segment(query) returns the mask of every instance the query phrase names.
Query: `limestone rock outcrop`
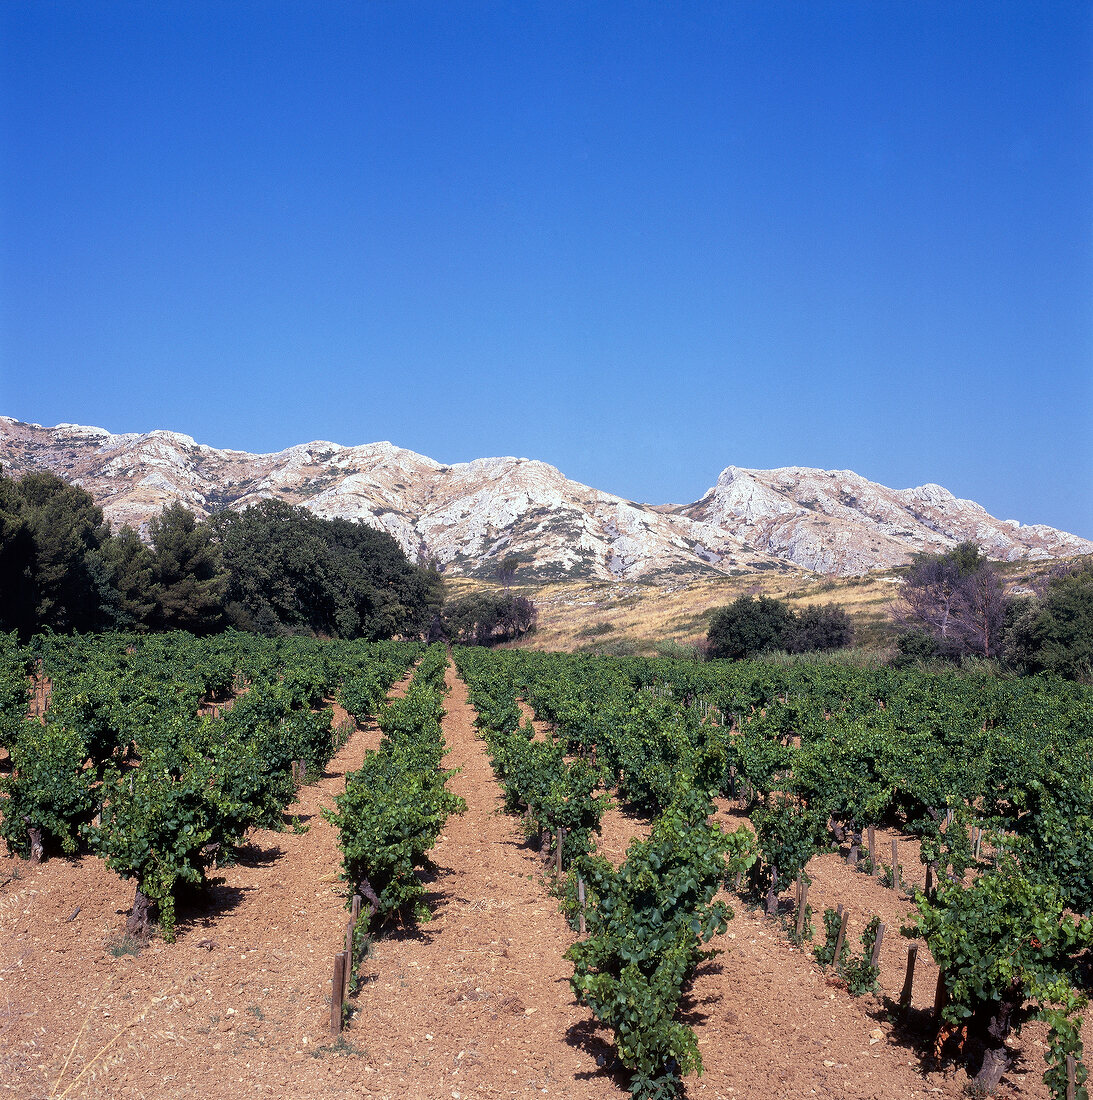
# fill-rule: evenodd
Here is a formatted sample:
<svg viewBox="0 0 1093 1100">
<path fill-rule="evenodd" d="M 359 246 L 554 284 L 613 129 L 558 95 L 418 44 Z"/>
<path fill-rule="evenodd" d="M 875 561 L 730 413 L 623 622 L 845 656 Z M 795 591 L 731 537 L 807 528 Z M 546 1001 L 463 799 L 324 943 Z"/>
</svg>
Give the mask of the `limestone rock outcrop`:
<svg viewBox="0 0 1093 1100">
<path fill-rule="evenodd" d="M 242 509 L 264 498 L 279 498 L 324 516 L 358 520 L 389 532 L 413 559 L 434 561 L 443 571 L 490 577 L 509 553 L 522 557 L 521 577 L 543 580 L 575 577 L 606 580 L 706 576 L 740 571 L 800 569 L 847 576 L 904 562 L 915 551 L 945 549 L 973 538 L 995 559 L 1046 558 L 1093 553 L 1093 542 L 1046 527 L 995 519 L 975 502 L 960 500 L 938 485 L 893 491 L 849 472 L 798 468 L 758 471 L 728 467 L 702 500 L 680 507 L 631 502 L 570 480 L 547 463 L 515 457 L 481 459 L 449 466 L 386 442 L 349 447 L 317 440 L 269 455 L 217 449 L 175 432 L 113 434 L 100 428 L 61 424 L 51 428 L 0 417 L 0 465 L 13 476 L 37 468 L 51 471 L 89 491 L 112 525 L 141 528 L 164 506 L 178 500 L 202 517 L 224 508 Z"/>
</svg>

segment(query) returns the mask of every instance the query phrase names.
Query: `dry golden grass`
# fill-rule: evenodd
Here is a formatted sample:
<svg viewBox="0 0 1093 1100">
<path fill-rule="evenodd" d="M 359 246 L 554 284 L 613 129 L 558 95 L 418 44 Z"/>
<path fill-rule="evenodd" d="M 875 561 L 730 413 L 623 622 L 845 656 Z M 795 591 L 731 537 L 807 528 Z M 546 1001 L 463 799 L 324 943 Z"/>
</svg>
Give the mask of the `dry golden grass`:
<svg viewBox="0 0 1093 1100">
<path fill-rule="evenodd" d="M 895 585 L 890 575 L 879 574 L 865 578 L 834 579 L 805 574 L 753 574 L 690 582 L 672 579 L 644 583 L 572 581 L 528 588 L 514 586 L 511 591 L 533 598 L 539 612 L 538 630 L 519 644 L 531 648 L 558 651 L 623 648 L 637 652 L 652 652 L 666 641 L 689 647 L 705 640 L 710 612 L 744 595 L 765 595 L 786 600 L 793 606 L 834 602 L 844 607 L 853 617 L 862 642 L 881 645 L 887 641 L 886 610 L 894 596 Z M 451 578 L 445 581 L 446 597 L 453 600 L 482 589 L 499 590 L 497 585 L 466 578 Z"/>
<path fill-rule="evenodd" d="M 538 586 L 512 586 L 511 592 L 532 598 L 539 610 L 539 625 L 535 633 L 517 643 L 522 647 L 554 651 L 601 650 L 652 654 L 667 642 L 691 647 L 705 640 L 710 612 L 744 595 L 764 595 L 785 600 L 793 607 L 833 603 L 848 611 L 855 625 L 855 645 L 881 650 L 894 644 L 895 636 L 889 613 L 899 588 L 896 572 L 880 569 L 860 577 L 834 578 L 805 572 L 772 574 L 763 572 L 699 581 L 667 577 L 643 583 L 570 581 Z M 1061 563 L 1051 562 L 996 563 L 1007 588 L 1019 590 Z M 480 590 L 501 590 L 497 584 L 461 577 L 445 578 L 446 597 L 453 600 Z"/>
</svg>

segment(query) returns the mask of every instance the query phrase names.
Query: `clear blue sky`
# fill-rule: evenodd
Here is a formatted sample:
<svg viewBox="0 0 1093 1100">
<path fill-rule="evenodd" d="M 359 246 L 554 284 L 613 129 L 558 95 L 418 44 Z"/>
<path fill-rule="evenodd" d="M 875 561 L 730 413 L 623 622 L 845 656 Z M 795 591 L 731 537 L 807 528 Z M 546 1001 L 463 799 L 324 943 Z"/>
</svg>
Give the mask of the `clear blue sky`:
<svg viewBox="0 0 1093 1100">
<path fill-rule="evenodd" d="M 386 439 L 447 462 L 506 453 L 542 458 L 582 481 L 644 502 L 695 500 L 727 465 L 845 467 L 897 488 L 935 480 L 1002 517 L 1052 524 L 1093 538 L 1093 3 L 805 0 L 462 2 L 6 0 L 0 6 L 0 412 L 28 421 L 93 423 L 117 432 L 169 427 L 211 444 L 265 452 L 315 438 L 350 444 Z"/>
</svg>

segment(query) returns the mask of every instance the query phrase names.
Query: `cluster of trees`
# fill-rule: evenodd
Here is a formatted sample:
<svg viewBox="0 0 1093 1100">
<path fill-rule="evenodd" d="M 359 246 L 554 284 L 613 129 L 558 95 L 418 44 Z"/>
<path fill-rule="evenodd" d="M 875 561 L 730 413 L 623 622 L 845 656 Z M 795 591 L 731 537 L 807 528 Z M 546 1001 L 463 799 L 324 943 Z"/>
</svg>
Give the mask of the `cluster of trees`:
<svg viewBox="0 0 1093 1100">
<path fill-rule="evenodd" d="M 514 640 L 534 630 L 537 622 L 537 610 L 533 602 L 526 597 L 505 593 L 484 591 L 470 595 L 445 606 L 442 618 L 443 635 L 452 641 L 464 644 L 487 646 Z"/>
<path fill-rule="evenodd" d="M 997 573 L 974 542 L 965 542 L 945 554 L 917 554 L 904 577 L 900 597 L 893 610 L 894 619 L 902 631 L 899 640 L 900 651 L 910 656 L 957 658 L 970 654 L 992 659 L 1002 655 L 1006 605 L 1003 586 Z"/>
<path fill-rule="evenodd" d="M 1016 670 L 1026 672 L 1052 672 L 1073 679 L 1093 679 L 1093 560 L 1087 558 L 1072 566 L 1061 565 L 1022 595 L 1007 595 L 997 571 L 974 542 L 965 542 L 945 554 L 919 554 L 908 568 L 893 615 L 901 631 L 897 643 L 903 659 L 932 658 L 959 660 L 967 655 L 996 659 Z"/>
<path fill-rule="evenodd" d="M 128 527 L 112 535 L 91 495 L 49 473 L 35 471 L 17 480 L 0 474 L 0 627 L 26 636 L 37 631 L 152 630 L 185 629 L 201 635 L 230 627 L 272 635 L 304 633 L 371 640 L 422 634 L 443 605 L 439 575 L 411 564 L 391 535 L 342 519 L 325 520 L 283 502 L 268 499 L 239 513 L 221 512 L 201 522 L 181 504 L 171 505 L 149 522 L 147 543 Z"/>
<path fill-rule="evenodd" d="M 844 647 L 853 644 L 853 626 L 849 615 L 835 604 L 807 606 L 796 612 L 782 600 L 761 596 L 756 599 L 743 595 L 730 605 L 716 609 L 711 617 L 707 638 L 707 656 L 711 659 L 746 659 L 774 650 L 798 653 Z"/>
</svg>

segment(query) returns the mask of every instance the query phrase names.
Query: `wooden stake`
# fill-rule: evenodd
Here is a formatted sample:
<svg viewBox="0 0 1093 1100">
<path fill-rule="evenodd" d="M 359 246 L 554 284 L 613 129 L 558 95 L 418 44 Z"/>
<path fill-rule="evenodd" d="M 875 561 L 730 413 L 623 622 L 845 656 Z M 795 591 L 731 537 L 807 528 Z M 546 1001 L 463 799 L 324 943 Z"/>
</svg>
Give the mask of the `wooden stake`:
<svg viewBox="0 0 1093 1100">
<path fill-rule="evenodd" d="M 880 956 L 882 943 L 885 930 L 885 926 L 883 923 L 878 926 L 870 960 L 871 967 L 878 967 Z"/>
<path fill-rule="evenodd" d="M 344 971 L 345 957 L 343 952 L 334 956 L 334 964 L 331 995 L 331 1004 L 330 1027 L 331 1034 L 337 1035 L 341 1033 L 342 1027 L 342 1008 L 344 996 Z"/>
<path fill-rule="evenodd" d="M 350 988 L 352 975 L 351 954 L 348 950 L 342 953 L 343 957 L 343 1001 L 349 997 Z"/>
<path fill-rule="evenodd" d="M 586 933 L 586 898 L 584 879 L 578 876 L 577 883 L 578 892 L 579 910 L 578 918 L 579 924 L 579 934 L 583 937 Z"/>
<path fill-rule="evenodd" d="M 905 979 L 900 996 L 900 1005 L 905 1010 L 910 1008 L 912 1001 L 914 975 L 918 950 L 918 944 L 911 944 L 908 949 Z"/>
<path fill-rule="evenodd" d="M 833 965 L 838 966 L 845 937 L 846 929 L 849 915 L 848 911 L 841 912 L 841 919 L 839 931 L 834 952 Z"/>
<path fill-rule="evenodd" d="M 926 870 L 925 893 L 928 900 L 932 901 L 934 894 L 934 863 L 927 864 Z"/>
<path fill-rule="evenodd" d="M 362 900 L 361 895 L 355 894 L 353 897 L 351 911 L 353 924 L 355 925 L 359 919 Z"/>
<path fill-rule="evenodd" d="M 1066 1100 L 1075 1100 L 1077 1084 L 1076 1081 L 1076 1070 L 1077 1066 L 1074 1054 L 1067 1054 L 1065 1059 L 1066 1071 Z"/>
<path fill-rule="evenodd" d="M 354 925 L 351 920 L 346 926 L 345 939 L 345 950 L 348 955 L 350 968 L 352 968 L 353 956 L 353 937 Z"/>
<path fill-rule="evenodd" d="M 878 870 L 876 856 L 875 831 L 874 826 L 870 825 L 867 830 L 867 838 L 869 857 L 872 869 L 872 874 L 876 877 Z"/>
<path fill-rule="evenodd" d="M 900 878 L 898 858 L 898 840 L 893 839 L 891 843 L 892 853 L 892 890 L 898 891 L 900 882 Z"/>
<path fill-rule="evenodd" d="M 974 855 L 977 860 L 980 856 L 983 833 L 983 829 L 978 827 L 977 832 Z"/>
<path fill-rule="evenodd" d="M 939 1019 L 942 1011 L 948 999 L 948 994 L 945 982 L 945 973 L 940 969 L 935 990 L 934 1007 L 934 1016 Z"/>
<path fill-rule="evenodd" d="M 806 920 L 807 908 L 808 882 L 802 878 L 799 881 L 799 889 L 798 912 L 796 926 L 796 933 L 798 937 L 802 936 Z"/>
<path fill-rule="evenodd" d="M 562 874 L 563 862 L 563 848 L 566 831 L 564 828 L 558 828 L 556 836 L 556 871 L 559 876 Z"/>
</svg>

